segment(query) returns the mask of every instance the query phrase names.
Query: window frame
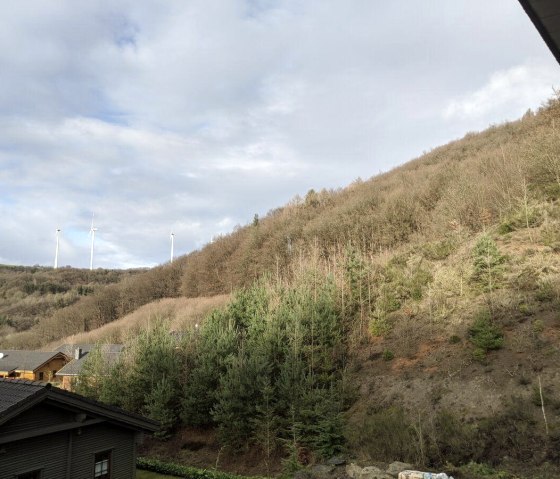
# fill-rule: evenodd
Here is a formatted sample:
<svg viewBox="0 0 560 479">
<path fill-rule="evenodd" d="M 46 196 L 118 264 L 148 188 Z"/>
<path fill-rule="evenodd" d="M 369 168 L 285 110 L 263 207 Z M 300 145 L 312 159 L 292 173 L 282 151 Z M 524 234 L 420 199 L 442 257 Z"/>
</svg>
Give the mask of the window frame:
<svg viewBox="0 0 560 479">
<path fill-rule="evenodd" d="M 93 479 L 111 479 L 112 475 L 112 469 L 113 449 L 106 449 L 94 452 L 93 457 Z M 96 465 L 105 461 L 107 461 L 107 468 L 106 472 L 96 476 Z M 101 468 L 101 473 L 103 470 Z"/>
</svg>

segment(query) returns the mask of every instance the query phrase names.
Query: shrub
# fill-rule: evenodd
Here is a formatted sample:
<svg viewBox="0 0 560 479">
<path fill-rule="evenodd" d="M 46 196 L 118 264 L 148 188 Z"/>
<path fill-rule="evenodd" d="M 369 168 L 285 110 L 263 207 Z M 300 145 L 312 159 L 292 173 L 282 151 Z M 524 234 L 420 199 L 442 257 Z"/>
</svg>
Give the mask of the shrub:
<svg viewBox="0 0 560 479">
<path fill-rule="evenodd" d="M 388 407 L 368 415 L 357 423 L 347 429 L 347 435 L 352 446 L 361 449 L 363 453 L 382 461 L 392 461 L 396 460 L 416 462 L 416 436 L 404 410 L 396 407 Z"/>
<path fill-rule="evenodd" d="M 429 260 L 436 261 L 445 259 L 456 250 L 457 246 L 456 242 L 449 239 L 446 240 L 427 243 L 422 247 L 422 253 L 425 258 Z"/>
<path fill-rule="evenodd" d="M 539 282 L 537 290 L 535 294 L 535 298 L 540 302 L 548 302 L 553 300 L 555 296 L 554 286 L 550 280 L 545 280 L 540 282 Z"/>
<path fill-rule="evenodd" d="M 221 472 L 203 469 L 200 469 L 189 466 L 166 462 L 157 459 L 141 457 L 138 457 L 136 465 L 138 469 L 184 478 L 193 479 L 245 479 L 246 476 L 242 476 Z M 254 476 L 253 479 L 258 479 L 258 476 Z"/>
<path fill-rule="evenodd" d="M 476 319 L 469 331 L 469 340 L 476 348 L 485 354 L 487 351 L 500 349 L 503 345 L 504 339 L 503 334 L 499 328 L 492 322 L 488 313 L 481 313 Z"/>
<path fill-rule="evenodd" d="M 384 318 L 375 318 L 371 319 L 369 323 L 369 327 L 370 333 L 374 336 L 384 336 L 391 331 L 391 325 L 387 318 L 383 317 Z"/>
<path fill-rule="evenodd" d="M 535 206 L 531 206 L 526 211 L 521 209 L 512 213 L 506 218 L 502 222 L 499 226 L 498 231 L 501 234 L 505 234 L 522 228 L 539 226 L 542 222 L 542 213 Z"/>
<path fill-rule="evenodd" d="M 385 349 L 382 354 L 382 357 L 384 361 L 391 361 L 393 358 L 394 360 L 394 354 L 391 350 Z"/>
<path fill-rule="evenodd" d="M 478 240 L 473 251 L 473 262 L 474 270 L 472 280 L 482 286 L 485 291 L 490 291 L 494 289 L 498 286 L 503 274 L 503 265 L 505 258 L 499 251 L 495 242 L 489 236 L 485 235 Z"/>
</svg>

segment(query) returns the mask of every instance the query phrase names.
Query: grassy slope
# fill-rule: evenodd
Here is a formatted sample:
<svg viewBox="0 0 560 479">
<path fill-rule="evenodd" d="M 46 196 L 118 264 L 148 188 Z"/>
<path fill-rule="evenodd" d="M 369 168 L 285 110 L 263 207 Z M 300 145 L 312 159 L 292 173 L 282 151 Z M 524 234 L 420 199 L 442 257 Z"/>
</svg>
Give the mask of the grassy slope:
<svg viewBox="0 0 560 479">
<path fill-rule="evenodd" d="M 130 337 L 135 335 L 142 329 L 148 328 L 156 321 L 161 320 L 166 321 L 170 330 L 180 331 L 201 322 L 208 313 L 214 309 L 224 306 L 229 299 L 229 295 L 218 295 L 208 298 L 166 298 L 152 302 L 140 307 L 133 312 L 121 318 L 89 332 L 85 332 L 62 338 L 51 343 L 44 345 L 41 349 L 48 350 L 60 344 L 96 343 L 100 342 L 123 343 Z"/>
</svg>

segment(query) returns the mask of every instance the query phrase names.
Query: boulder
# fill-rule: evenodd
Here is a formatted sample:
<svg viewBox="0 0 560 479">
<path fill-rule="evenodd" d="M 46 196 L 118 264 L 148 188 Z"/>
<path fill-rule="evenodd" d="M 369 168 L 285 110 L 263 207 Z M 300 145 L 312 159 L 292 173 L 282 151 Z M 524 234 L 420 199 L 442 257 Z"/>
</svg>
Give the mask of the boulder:
<svg viewBox="0 0 560 479">
<path fill-rule="evenodd" d="M 359 474 L 359 479 L 393 479 L 393 477 L 385 472 L 385 471 L 377 467 L 373 466 L 368 466 L 363 468 L 360 475 Z"/>
<path fill-rule="evenodd" d="M 424 479 L 424 473 L 419 471 L 405 470 L 398 473 L 398 479 Z"/>
<path fill-rule="evenodd" d="M 352 479 L 357 479 L 359 478 L 362 471 L 362 468 L 354 463 L 349 463 L 351 464 L 346 465 L 346 474 Z"/>
<path fill-rule="evenodd" d="M 398 479 L 453 479 L 453 477 L 449 476 L 445 473 L 436 473 L 416 471 L 410 470 L 402 471 L 398 474 Z"/>
<path fill-rule="evenodd" d="M 387 473 L 388 473 L 396 477 L 397 477 L 400 472 L 408 470 L 412 470 L 412 465 L 407 463 L 396 461 L 389 465 L 387 469 Z"/>
<path fill-rule="evenodd" d="M 346 464 L 346 460 L 343 458 L 339 456 L 333 456 L 335 457 L 331 457 L 327 462 L 328 465 L 339 466 Z"/>
</svg>

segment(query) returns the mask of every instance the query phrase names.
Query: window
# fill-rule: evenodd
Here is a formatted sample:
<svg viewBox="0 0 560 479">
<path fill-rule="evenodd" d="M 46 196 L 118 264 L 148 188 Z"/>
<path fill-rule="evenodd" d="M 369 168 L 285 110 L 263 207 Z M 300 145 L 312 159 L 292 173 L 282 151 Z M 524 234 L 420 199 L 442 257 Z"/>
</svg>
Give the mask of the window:
<svg viewBox="0 0 560 479">
<path fill-rule="evenodd" d="M 39 381 L 43 381 L 44 377 L 44 372 L 39 372 L 39 376 L 38 374 L 39 378 L 38 376 Z"/>
<path fill-rule="evenodd" d="M 41 479 L 41 470 L 36 470 L 34 471 L 33 471 L 18 475 L 17 478 L 18 479 Z"/>
<path fill-rule="evenodd" d="M 111 459 L 111 451 L 105 451 L 95 454 L 94 464 L 94 479 L 110 479 Z"/>
</svg>

